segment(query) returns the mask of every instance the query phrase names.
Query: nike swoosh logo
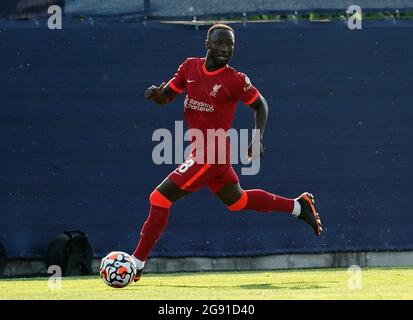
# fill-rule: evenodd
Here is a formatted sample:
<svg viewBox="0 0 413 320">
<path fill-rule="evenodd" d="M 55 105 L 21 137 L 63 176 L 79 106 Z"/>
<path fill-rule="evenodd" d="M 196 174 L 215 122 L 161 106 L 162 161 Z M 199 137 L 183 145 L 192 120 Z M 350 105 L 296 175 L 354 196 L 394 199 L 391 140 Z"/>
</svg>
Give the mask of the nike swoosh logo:
<svg viewBox="0 0 413 320">
<path fill-rule="evenodd" d="M 188 83 L 195 82 L 195 80 L 187 80 Z"/>
</svg>

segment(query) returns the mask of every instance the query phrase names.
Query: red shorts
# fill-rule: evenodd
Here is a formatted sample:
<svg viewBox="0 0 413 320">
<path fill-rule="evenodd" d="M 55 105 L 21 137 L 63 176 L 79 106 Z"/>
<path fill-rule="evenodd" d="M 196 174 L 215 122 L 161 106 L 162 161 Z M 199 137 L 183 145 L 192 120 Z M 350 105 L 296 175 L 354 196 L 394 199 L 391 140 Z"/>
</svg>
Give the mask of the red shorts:
<svg viewBox="0 0 413 320">
<path fill-rule="evenodd" d="M 198 190 L 204 185 L 208 187 L 211 192 L 215 193 L 222 189 L 226 185 L 230 183 L 235 184 L 240 181 L 231 164 L 224 164 L 220 165 L 212 164 L 198 164 L 191 158 L 189 158 L 176 169 L 168 176 L 171 181 L 185 191 L 194 192 Z"/>
</svg>

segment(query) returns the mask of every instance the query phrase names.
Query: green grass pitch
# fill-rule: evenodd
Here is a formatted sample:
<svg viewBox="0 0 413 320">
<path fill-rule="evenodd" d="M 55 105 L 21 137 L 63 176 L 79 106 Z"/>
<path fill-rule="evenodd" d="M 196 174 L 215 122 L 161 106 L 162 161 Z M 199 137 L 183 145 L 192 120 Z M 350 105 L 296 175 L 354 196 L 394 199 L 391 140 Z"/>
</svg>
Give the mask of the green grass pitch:
<svg viewBox="0 0 413 320">
<path fill-rule="evenodd" d="M 0 279 L 0 300 L 17 299 L 29 299 L 33 300 L 44 299 L 98 300 L 123 300 L 130 299 L 153 300 L 212 300 L 223 299 L 230 300 L 325 299 L 413 299 L 413 268 L 362 268 L 360 278 L 346 269 L 315 269 L 227 272 L 172 273 L 164 274 L 144 274 L 140 281 L 124 288 L 116 289 L 109 287 L 102 282 L 98 276 L 78 277 L 67 277 L 62 279 L 60 289 L 52 287 L 57 283 L 51 282 L 52 288 L 48 286 L 49 278 L 41 278 Z"/>
</svg>

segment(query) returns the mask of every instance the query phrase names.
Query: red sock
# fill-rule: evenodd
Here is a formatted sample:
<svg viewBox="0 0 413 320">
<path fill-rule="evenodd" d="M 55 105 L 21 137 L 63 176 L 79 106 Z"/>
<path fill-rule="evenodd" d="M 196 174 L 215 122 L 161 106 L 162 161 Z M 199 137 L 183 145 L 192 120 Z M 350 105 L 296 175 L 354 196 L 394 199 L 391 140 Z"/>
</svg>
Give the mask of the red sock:
<svg viewBox="0 0 413 320">
<path fill-rule="evenodd" d="M 133 254 L 136 258 L 142 261 L 146 261 L 150 251 L 155 245 L 155 244 L 160 237 L 167 224 L 169 213 L 169 208 L 164 208 L 152 205 L 151 204 L 150 211 L 148 217 L 143 226 L 141 232 L 141 236 L 137 247 Z"/>
<path fill-rule="evenodd" d="M 246 206 L 243 210 L 253 210 L 261 212 L 266 212 L 275 211 L 286 212 L 291 213 L 294 208 L 294 200 L 286 198 L 266 192 L 266 191 L 258 189 L 244 190 L 247 192 L 248 200 Z"/>
</svg>

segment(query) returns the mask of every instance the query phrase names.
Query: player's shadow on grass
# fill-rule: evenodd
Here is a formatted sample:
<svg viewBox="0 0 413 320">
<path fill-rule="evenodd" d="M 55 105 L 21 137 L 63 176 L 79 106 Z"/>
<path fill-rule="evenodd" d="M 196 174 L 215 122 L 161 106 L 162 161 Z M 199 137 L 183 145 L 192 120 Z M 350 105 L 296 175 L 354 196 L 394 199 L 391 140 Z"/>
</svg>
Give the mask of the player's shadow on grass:
<svg viewBox="0 0 413 320">
<path fill-rule="evenodd" d="M 297 284 L 287 283 L 283 285 L 276 285 L 268 283 L 263 283 L 265 284 L 258 284 L 240 285 L 239 287 L 242 289 L 251 289 L 255 290 L 260 289 L 258 290 L 269 289 L 290 289 L 294 290 L 309 289 L 320 289 L 327 288 L 329 287 L 312 284 L 300 283 Z"/>
<path fill-rule="evenodd" d="M 165 284 L 161 285 L 142 285 L 140 286 L 155 287 L 160 287 L 189 288 L 207 289 L 216 288 L 237 288 L 251 290 L 263 290 L 286 289 L 298 290 L 303 289 L 319 289 L 328 288 L 327 286 L 323 286 L 307 283 L 286 283 L 282 285 L 275 285 L 271 283 L 264 283 L 260 284 L 236 285 L 230 286 L 226 285 L 220 286 L 211 286 L 205 285 L 207 286 L 191 285 L 169 285 Z M 124 288 L 123 290 L 128 289 L 130 288 Z M 133 287 L 129 289 L 134 289 Z"/>
</svg>

